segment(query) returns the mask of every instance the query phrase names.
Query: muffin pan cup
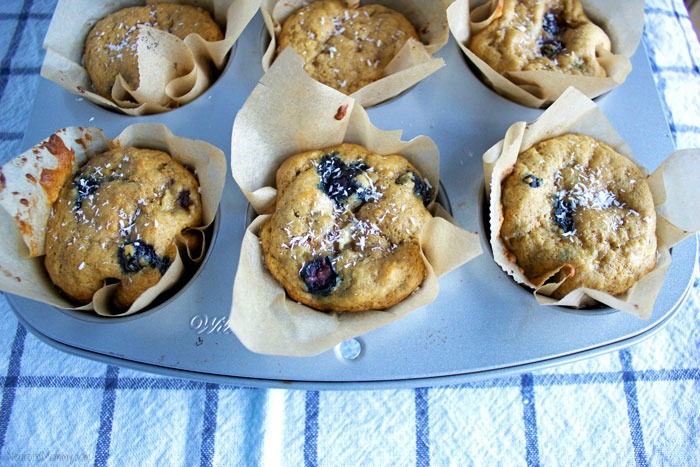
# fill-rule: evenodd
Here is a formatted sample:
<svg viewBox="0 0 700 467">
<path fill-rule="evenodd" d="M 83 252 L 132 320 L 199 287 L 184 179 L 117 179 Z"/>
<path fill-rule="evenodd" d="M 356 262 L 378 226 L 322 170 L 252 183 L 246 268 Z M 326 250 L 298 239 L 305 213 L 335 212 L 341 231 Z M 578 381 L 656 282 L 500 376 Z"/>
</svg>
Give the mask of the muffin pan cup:
<svg viewBox="0 0 700 467">
<path fill-rule="evenodd" d="M 543 111 L 512 103 L 485 87 L 473 74 L 456 42 L 452 39 L 437 54 L 447 65 L 400 96 L 367 110 L 372 123 L 383 130 L 402 130 L 404 139 L 427 134 L 440 150 L 440 180 L 458 223 L 467 230 L 479 232 L 484 254 L 440 278 L 440 294 L 434 302 L 387 326 L 381 327 L 314 357 L 279 357 L 252 353 L 239 342 L 228 326 L 233 284 L 247 222 L 248 202 L 229 175 L 220 204 L 220 220 L 208 260 L 186 290 L 151 312 L 110 320 L 74 317 L 42 303 L 12 295 L 6 296 L 20 321 L 39 338 L 60 349 L 92 359 L 151 372 L 206 381 L 263 387 L 331 389 L 396 388 L 458 383 L 528 371 L 619 349 L 652 335 L 674 316 L 692 281 L 698 241 L 694 235 L 674 247 L 669 271 L 648 321 L 621 312 L 599 313 L 574 312 L 561 307 L 539 305 L 533 295 L 507 276 L 494 261 L 488 243 L 488 228 L 483 224 L 484 195 L 482 155 L 505 134 L 510 125 L 517 121 L 533 122 Z M 225 151 L 230 158 L 232 120 L 262 76 L 259 42 L 263 23 L 259 13 L 240 37 L 236 52 L 221 77 L 209 90 L 184 107 L 160 115 L 129 117 L 98 108 L 46 80 L 40 83 L 24 146 L 28 147 L 59 128 L 72 125 L 96 126 L 111 138 L 136 121 L 161 122 L 179 136 L 205 140 Z M 633 68 L 625 83 L 598 100 L 599 106 L 638 159 L 651 173 L 674 149 L 643 47 L 631 57 Z"/>
<path fill-rule="evenodd" d="M 577 89 L 570 88 L 533 123 L 516 122 L 508 130 L 504 138 L 487 151 L 483 156 L 487 193 L 489 197 L 490 243 L 495 261 L 517 282 L 532 288 L 539 303 L 546 305 L 557 305 L 586 309 L 601 303 L 647 320 L 653 308 L 655 299 L 662 287 L 671 258 L 670 250 L 678 242 L 700 230 L 700 207 L 694 202 L 697 186 L 691 180 L 700 180 L 700 150 L 675 151 L 650 175 L 635 159 L 626 142 L 619 137 L 598 106 Z M 552 281 L 546 280 L 537 284 L 527 277 L 510 255 L 500 236 L 504 215 L 501 199 L 501 185 L 511 172 L 520 154 L 524 151 L 542 141 L 564 135 L 578 133 L 589 136 L 608 145 L 640 168 L 640 175 L 648 186 L 656 216 L 654 234 L 657 240 L 656 264 L 624 292 L 614 296 L 599 290 L 583 287 L 573 290 L 559 300 L 548 297 L 566 280 Z M 548 271 L 546 277 L 551 278 L 565 268 L 576 274 L 576 267 L 562 263 L 558 268 Z"/>
<path fill-rule="evenodd" d="M 278 58 L 237 114 L 232 130 L 231 169 L 233 177 L 255 210 L 262 215 L 271 212 L 277 202 L 277 189 L 274 182 L 279 167 L 289 156 L 309 150 L 322 149 L 342 143 L 358 144 L 377 154 L 399 154 L 412 164 L 430 186 L 439 187 L 439 151 L 433 140 L 423 135 L 404 142 L 400 131 L 381 131 L 373 125 L 365 109 L 352 98 L 317 82 L 304 73 L 302 59 L 291 49 L 287 49 Z M 463 265 L 483 252 L 478 233 L 462 230 L 445 210 L 441 199 L 432 200 L 438 193 L 435 189 L 428 208 L 434 216 L 420 228 L 416 239 L 426 273 L 421 284 L 400 302 L 380 311 L 371 309 L 343 313 L 321 312 L 288 298 L 284 289 L 269 273 L 263 261 L 259 235 L 267 216 L 260 216 L 247 229 L 236 274 L 229 325 L 239 339 L 249 349 L 260 353 L 290 356 L 316 355 L 348 339 L 401 319 L 410 313 L 431 303 L 439 293 L 438 278 Z M 248 294 L 247 290 L 257 290 L 255 295 Z"/>
<path fill-rule="evenodd" d="M 360 5 L 378 4 L 402 13 L 414 26 L 419 34 L 420 42 L 411 39 L 407 41 L 390 63 L 385 68 L 383 77 L 355 91 L 351 96 L 362 106 L 369 107 L 385 101 L 402 93 L 444 66 L 444 61 L 433 55 L 445 45 L 449 38 L 449 31 L 443 5 L 439 2 L 426 2 L 422 0 L 373 0 Z M 266 29 L 266 42 L 262 60 L 263 70 L 267 71 L 275 57 L 277 45 L 277 37 L 285 20 L 294 12 L 304 6 L 307 2 L 303 0 L 261 0 L 261 11 Z M 360 0 L 346 0 L 347 4 L 358 4 Z"/>
<path fill-rule="evenodd" d="M 629 58 L 636 50 L 642 36 L 644 23 L 644 0 L 634 0 L 621 3 L 602 0 L 581 0 L 582 7 L 590 20 L 605 31 L 611 41 L 611 50 L 596 50 L 596 59 L 606 71 L 607 77 L 595 77 L 570 75 L 552 71 L 520 71 L 508 72 L 502 75 L 471 51 L 467 46 L 472 35 L 485 28 L 499 17 L 503 7 L 504 0 L 455 0 L 448 6 L 447 13 L 449 25 L 452 34 L 472 66 L 477 70 L 482 81 L 497 92 L 517 103 L 536 108 L 545 108 L 563 94 L 568 87 L 574 86 L 590 98 L 596 98 L 624 83 L 632 68 Z"/>
<path fill-rule="evenodd" d="M 259 0 L 150 0 L 116 0 L 109 2 L 96 2 L 89 0 L 59 0 L 43 44 L 46 54 L 40 76 L 53 81 L 66 89 L 113 111 L 131 115 L 144 115 L 165 112 L 188 103 L 204 92 L 215 80 L 232 54 L 237 39 L 259 8 Z M 207 10 L 221 27 L 224 37 L 221 41 L 209 42 L 197 34 L 190 34 L 182 40 L 168 32 L 142 25 L 136 44 L 141 85 L 133 90 L 122 77 L 118 76 L 112 91 L 112 100 L 95 93 L 87 71 L 82 64 L 85 39 L 95 23 L 114 12 L 128 7 L 143 6 L 150 3 L 175 3 L 199 6 Z"/>
<path fill-rule="evenodd" d="M 226 176 L 226 159 L 223 151 L 204 141 L 176 137 L 162 124 L 142 122 L 129 125 L 116 138 L 108 139 L 99 128 L 74 126 L 63 128 L 51 134 L 3 166 L 3 185 L 0 197 L 3 233 L 0 237 L 0 270 L 11 272 L 0 276 L 0 289 L 78 313 L 94 313 L 107 318 L 130 315 L 154 307 L 153 303 L 174 292 L 174 288 L 181 286 L 195 274 L 207 251 Z M 71 180 L 85 163 L 93 157 L 117 147 L 132 147 L 165 151 L 176 161 L 195 173 L 198 180 L 202 206 L 202 225 L 183 230 L 174 239 L 178 250 L 167 270 L 157 282 L 143 292 L 128 309 L 116 309 L 112 301 L 117 283 L 108 279 L 93 295 L 89 303 L 81 305 L 69 301 L 50 280 L 44 265 L 45 255 L 44 238 L 51 211 L 51 198 L 46 195 Z M 187 247 L 183 235 L 197 240 Z M 116 209 L 107 204 L 98 209 Z M 50 181 L 57 180 L 56 188 Z"/>
</svg>

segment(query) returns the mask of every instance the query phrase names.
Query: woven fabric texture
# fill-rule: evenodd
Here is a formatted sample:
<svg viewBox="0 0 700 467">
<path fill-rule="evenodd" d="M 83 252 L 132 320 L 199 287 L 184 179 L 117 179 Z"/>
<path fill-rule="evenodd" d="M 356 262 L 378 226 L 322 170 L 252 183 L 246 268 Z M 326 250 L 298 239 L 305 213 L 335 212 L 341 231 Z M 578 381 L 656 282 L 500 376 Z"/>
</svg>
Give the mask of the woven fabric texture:
<svg viewBox="0 0 700 467">
<path fill-rule="evenodd" d="M 44 344 L 19 324 L 4 295 L 0 293 L 0 465 L 245 465 L 370 465 L 374 466 L 555 465 L 700 465 L 700 292 L 697 271 L 691 291 L 672 321 L 649 339 L 623 350 L 554 368 L 468 384 L 414 389 L 330 392 L 244 388 L 163 377 L 71 356 Z M 645 7 L 644 43 L 676 148 L 700 147 L 700 47 L 682 0 L 647 0 Z M 55 0 L 6 0 L 0 3 L 0 164 L 20 154 L 38 83 L 43 54 L 41 45 L 55 7 Z"/>
</svg>

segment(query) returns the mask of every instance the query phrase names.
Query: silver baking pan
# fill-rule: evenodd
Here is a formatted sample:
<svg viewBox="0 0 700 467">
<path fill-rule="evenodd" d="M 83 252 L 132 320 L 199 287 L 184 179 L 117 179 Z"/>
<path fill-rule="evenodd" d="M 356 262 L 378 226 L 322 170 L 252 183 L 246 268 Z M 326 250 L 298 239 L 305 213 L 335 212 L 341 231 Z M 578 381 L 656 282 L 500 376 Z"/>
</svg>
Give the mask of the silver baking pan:
<svg viewBox="0 0 700 467">
<path fill-rule="evenodd" d="M 458 383 L 534 370 L 615 350 L 649 337 L 672 319 L 691 284 L 697 252 L 695 235 L 673 248 L 673 261 L 650 319 L 645 321 L 605 308 L 585 311 L 539 306 L 531 293 L 514 282 L 492 260 L 483 219 L 483 177 L 481 157 L 515 121 L 534 121 L 543 111 L 519 106 L 497 95 L 481 83 L 469 67 L 453 38 L 438 54 L 447 65 L 400 96 L 368 110 L 372 122 L 383 130 L 404 130 L 404 140 L 425 134 L 435 141 L 440 149 L 443 195 L 449 200 L 454 216 L 463 227 L 480 233 L 485 254 L 440 279 L 440 295 L 434 303 L 395 323 L 373 331 L 315 357 L 296 358 L 261 355 L 248 351 L 227 327 L 233 285 L 242 237 L 248 220 L 246 199 L 228 175 L 209 254 L 201 268 L 185 287 L 152 309 L 129 317 L 110 319 L 60 309 L 8 294 L 9 301 L 19 320 L 40 339 L 64 351 L 103 362 L 171 376 L 246 386 L 327 389 L 411 387 Z M 123 116 L 98 107 L 45 80 L 41 81 L 23 147 L 29 148 L 61 127 L 77 125 L 101 127 L 109 138 L 117 136 L 125 126 L 138 122 L 162 122 L 176 135 L 209 141 L 230 155 L 230 135 L 234 117 L 262 75 L 261 56 L 266 41 L 260 14 L 246 28 L 222 77 L 206 93 L 184 107 L 164 114 L 141 117 Z M 644 50 L 641 46 L 632 58 L 633 70 L 624 84 L 597 101 L 640 162 L 652 172 L 674 149 Z"/>
</svg>

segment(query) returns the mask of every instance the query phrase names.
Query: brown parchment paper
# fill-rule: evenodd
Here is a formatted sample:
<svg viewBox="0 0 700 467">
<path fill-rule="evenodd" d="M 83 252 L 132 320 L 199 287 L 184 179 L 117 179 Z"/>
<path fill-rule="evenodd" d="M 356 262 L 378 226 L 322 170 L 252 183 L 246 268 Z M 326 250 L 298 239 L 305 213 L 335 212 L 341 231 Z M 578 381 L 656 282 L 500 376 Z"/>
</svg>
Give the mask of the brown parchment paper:
<svg viewBox="0 0 700 467">
<path fill-rule="evenodd" d="M 401 131 L 382 131 L 372 125 L 366 111 L 350 97 L 317 82 L 304 73 L 293 73 L 293 69 L 300 69 L 303 62 L 293 50 L 289 49 L 280 56 L 261 80 L 237 115 L 233 125 L 231 167 L 233 176 L 247 198 L 258 213 L 270 212 L 274 206 L 276 194 L 274 183 L 276 171 L 282 161 L 296 153 L 347 142 L 360 144 L 380 154 L 398 153 L 407 158 L 435 188 L 439 186 L 439 154 L 435 143 L 424 135 L 405 142 L 401 140 Z M 428 273 L 422 285 L 404 301 L 384 311 L 371 310 L 353 313 L 320 312 L 289 299 L 283 288 L 266 269 L 258 235 L 259 228 L 270 215 L 265 214 L 256 218 L 247 229 L 242 244 L 239 264 L 234 284 L 229 326 L 246 348 L 258 353 L 293 356 L 306 356 L 318 354 L 345 340 L 392 322 L 433 301 L 438 293 L 438 278 L 482 253 L 478 234 L 461 229 L 439 204 L 433 202 L 430 207 L 435 217 L 421 230 L 420 241 Z"/>
<path fill-rule="evenodd" d="M 217 77 L 212 75 L 211 69 L 216 69 L 217 76 L 224 69 L 227 55 L 242 32 L 259 8 L 260 0 L 114 0 L 107 2 L 87 0 L 59 0 L 43 45 L 46 53 L 41 72 L 42 76 L 57 83 L 69 91 L 80 95 L 94 103 L 128 115 L 142 115 L 160 113 L 185 104 L 202 94 Z M 141 25 L 137 48 L 140 83 L 137 89 L 130 89 L 122 78 L 118 77 L 112 91 L 112 100 L 106 99 L 94 92 L 90 79 L 83 65 L 83 55 L 84 43 L 88 33 L 95 23 L 109 14 L 127 7 L 159 3 L 176 3 L 197 5 L 209 11 L 222 28 L 224 40 L 209 43 L 197 34 L 191 34 L 183 40 L 167 32 Z"/>
<path fill-rule="evenodd" d="M 505 97 L 519 104 L 535 108 L 543 108 L 555 101 L 568 87 L 574 86 L 590 98 L 598 97 L 623 83 L 632 69 L 630 58 L 634 53 L 641 39 L 644 23 L 644 0 L 633 0 L 622 2 L 613 2 L 605 0 L 580 0 L 583 8 L 589 18 L 606 32 L 611 40 L 612 52 L 600 51 L 599 61 L 609 76 L 603 78 L 569 75 L 553 71 L 529 71 L 509 72 L 502 76 L 467 48 L 472 33 L 483 29 L 498 17 L 499 7 L 504 0 L 456 0 L 447 8 L 447 16 L 450 30 L 462 50 L 481 75 L 481 79 L 494 90 Z"/>
<path fill-rule="evenodd" d="M 518 266 L 509 260 L 499 234 L 503 219 L 501 201 L 501 184 L 511 171 L 519 154 L 540 141 L 568 133 L 577 133 L 589 135 L 611 146 L 614 150 L 636 162 L 629 147 L 616 132 L 599 107 L 582 93 L 574 88 L 570 88 L 533 123 L 517 122 L 508 129 L 504 139 L 493 146 L 484 154 L 483 161 L 487 193 L 489 201 L 490 241 L 495 261 L 518 282 L 532 288 L 539 303 L 546 305 L 558 305 L 574 307 L 585 307 L 597 301 L 613 308 L 627 312 L 641 319 L 649 318 L 671 261 L 670 248 L 688 236 L 700 230 L 700 206 L 697 202 L 697 188 L 700 183 L 700 148 L 673 152 L 648 178 L 657 213 L 657 263 L 654 269 L 643 277 L 624 294 L 614 296 L 587 288 L 576 289 L 558 301 L 548 297 L 560 284 L 549 284 L 538 287 L 526 278 Z M 554 270 L 549 277 L 558 271 Z"/>
<path fill-rule="evenodd" d="M 361 88 L 351 95 L 357 104 L 367 107 L 375 105 L 399 94 L 408 89 L 444 66 L 444 60 L 431 56 L 446 44 L 449 38 L 449 30 L 443 1 L 403 0 L 372 0 L 368 1 L 346 0 L 346 4 L 351 5 L 380 4 L 404 14 L 415 27 L 420 37 L 420 42 L 410 39 L 388 65 L 382 78 Z M 284 20 L 295 11 L 310 2 L 306 0 L 261 0 L 261 12 L 270 38 L 270 42 L 263 56 L 262 63 L 263 68 L 266 72 L 274 60 L 277 46 L 277 38 Z"/>
<path fill-rule="evenodd" d="M 155 123 L 140 123 L 128 127 L 112 140 L 106 138 L 100 129 L 87 127 L 70 127 L 59 130 L 49 137 L 2 166 L 0 172 L 0 290 L 37 300 L 60 308 L 78 310 L 92 310 L 99 315 L 107 317 L 130 315 L 144 309 L 158 296 L 178 281 L 186 269 L 179 251 L 175 260 L 159 282 L 140 296 L 128 310 L 116 310 L 110 305 L 112 292 L 116 285 L 106 286 L 96 292 L 91 303 L 77 307 L 65 298 L 52 283 L 44 267 L 44 243 L 45 231 L 52 204 L 60 188 L 54 190 L 46 188 L 51 180 L 57 181 L 59 188 L 64 181 L 70 179 L 88 159 L 113 148 L 130 146 L 162 150 L 169 153 L 175 160 L 194 170 L 199 182 L 203 208 L 203 225 L 193 231 L 204 237 L 203 233 L 213 221 L 221 198 L 226 176 L 226 158 L 221 150 L 205 142 L 175 136 L 163 125 Z M 190 261 L 196 263 L 202 261 L 205 244 L 200 251 L 186 251 Z"/>
</svg>

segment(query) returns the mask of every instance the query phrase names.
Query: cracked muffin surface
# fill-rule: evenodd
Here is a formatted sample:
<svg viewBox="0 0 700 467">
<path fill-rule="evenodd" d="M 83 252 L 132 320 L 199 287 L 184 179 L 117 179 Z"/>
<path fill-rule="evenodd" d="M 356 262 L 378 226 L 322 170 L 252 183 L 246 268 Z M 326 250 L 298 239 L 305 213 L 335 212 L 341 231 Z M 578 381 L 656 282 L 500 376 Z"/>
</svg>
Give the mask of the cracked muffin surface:
<svg viewBox="0 0 700 467">
<path fill-rule="evenodd" d="M 614 295 L 623 293 L 655 266 L 657 249 L 655 208 L 646 176 L 634 162 L 600 141 L 581 134 L 567 134 L 540 142 L 519 155 L 513 170 L 502 182 L 503 221 L 499 236 L 514 261 L 533 284 L 540 286 L 549 272 L 562 268 L 550 281 L 564 281 L 552 296 L 559 299 L 571 291 L 584 286 Z"/>
<path fill-rule="evenodd" d="M 572 75 L 581 75 L 595 77 L 606 77 L 607 72 L 597 59 L 601 50 L 611 51 L 611 44 L 608 35 L 599 27 L 590 21 L 583 10 L 579 0 L 505 0 L 497 8 L 497 18 L 470 38 L 468 48 L 500 74 L 521 71 L 550 70 Z"/>
<path fill-rule="evenodd" d="M 266 266 L 292 299 L 319 310 L 346 312 L 387 308 L 403 300 L 423 282 L 426 272 L 418 237 L 421 228 L 432 216 L 426 208 L 433 196 L 432 187 L 406 159 L 398 155 L 377 155 L 359 145 L 342 144 L 329 148 L 304 152 L 293 156 L 283 163 L 277 173 L 278 196 L 275 211 L 261 229 L 260 236 Z"/>
<path fill-rule="evenodd" d="M 409 38 L 420 39 L 414 27 L 405 16 L 398 12 L 378 4 L 372 4 L 351 8 L 340 0 L 319 0 L 299 9 L 284 21 L 279 37 L 278 55 L 289 45 L 301 56 L 305 63 L 304 68 L 309 75 L 318 81 L 348 95 L 384 76 L 386 67 L 391 61 Z"/>
<path fill-rule="evenodd" d="M 223 32 L 207 10 L 191 5 L 169 4 L 151 5 L 130 7 L 119 10 L 98 21 L 89 32 L 84 47 L 84 64 L 96 92 L 107 99 L 112 99 L 112 90 L 117 76 L 121 75 L 132 89 L 138 89 L 140 82 L 137 53 L 137 39 L 139 32 L 139 26 L 147 26 L 168 32 L 182 39 L 195 32 L 210 42 L 223 40 Z M 183 76 L 190 70 L 180 70 Z"/>
<path fill-rule="evenodd" d="M 175 258 L 177 250 L 175 239 L 184 228 L 202 225 L 202 208 L 198 182 L 193 174 L 163 151 L 127 147 L 115 149 L 89 159 L 72 178 L 68 179 L 55 202 L 47 225 L 45 266 L 53 283 L 76 303 L 89 303 L 95 292 L 107 282 L 119 282 L 114 299 L 116 308 L 128 308 L 144 291 L 157 283 Z"/>
</svg>

